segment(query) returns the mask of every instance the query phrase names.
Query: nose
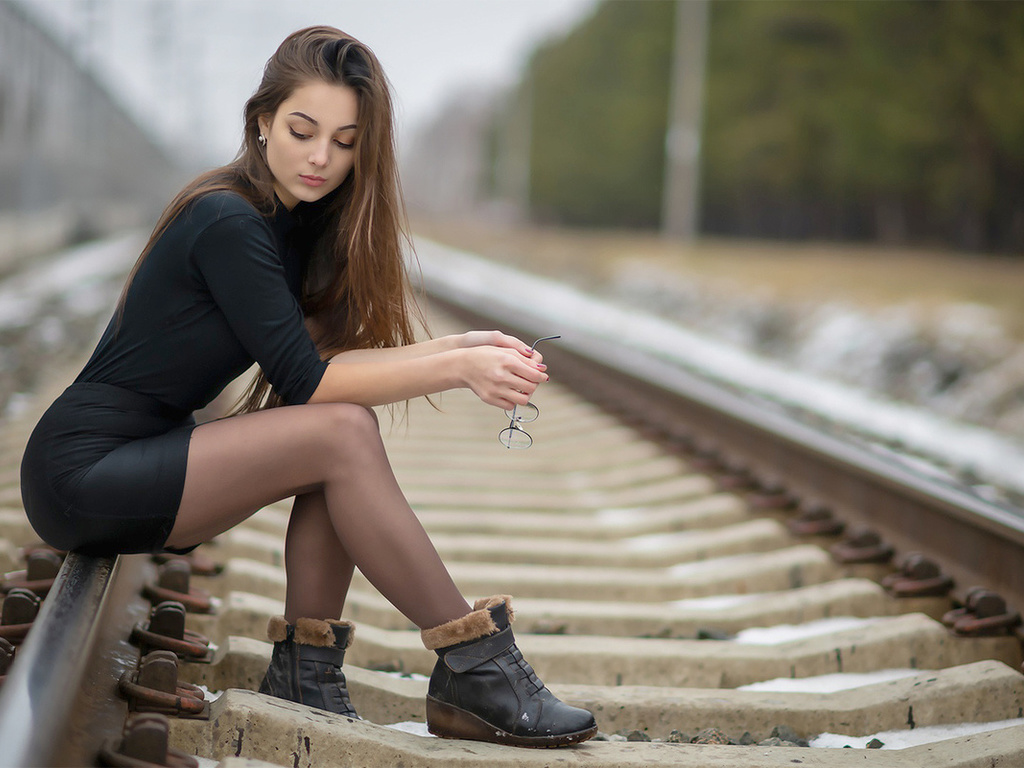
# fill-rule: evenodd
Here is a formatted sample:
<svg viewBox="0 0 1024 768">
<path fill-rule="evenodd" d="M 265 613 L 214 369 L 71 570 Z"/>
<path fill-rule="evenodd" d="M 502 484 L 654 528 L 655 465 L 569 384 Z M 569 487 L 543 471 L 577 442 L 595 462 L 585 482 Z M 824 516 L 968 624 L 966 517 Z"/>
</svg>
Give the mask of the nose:
<svg viewBox="0 0 1024 768">
<path fill-rule="evenodd" d="M 322 167 L 326 165 L 329 158 L 328 143 L 324 142 L 317 142 L 312 148 L 308 159 L 311 165 Z"/>
</svg>

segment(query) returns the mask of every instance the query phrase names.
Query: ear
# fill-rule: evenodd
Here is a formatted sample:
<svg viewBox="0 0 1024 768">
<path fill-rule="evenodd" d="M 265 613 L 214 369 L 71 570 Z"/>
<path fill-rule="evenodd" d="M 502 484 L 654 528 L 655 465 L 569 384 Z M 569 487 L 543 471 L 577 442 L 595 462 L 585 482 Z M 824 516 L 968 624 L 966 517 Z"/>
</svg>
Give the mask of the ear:
<svg viewBox="0 0 1024 768">
<path fill-rule="evenodd" d="M 272 123 L 270 117 L 266 115 L 264 115 L 257 118 L 259 132 L 265 136 L 270 132 Z"/>
</svg>

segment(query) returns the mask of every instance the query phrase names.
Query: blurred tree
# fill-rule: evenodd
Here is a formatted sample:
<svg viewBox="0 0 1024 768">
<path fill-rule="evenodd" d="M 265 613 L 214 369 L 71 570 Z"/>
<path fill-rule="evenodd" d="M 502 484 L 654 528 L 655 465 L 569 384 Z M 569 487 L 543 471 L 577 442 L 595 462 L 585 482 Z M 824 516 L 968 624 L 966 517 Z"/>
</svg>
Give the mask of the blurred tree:
<svg viewBox="0 0 1024 768">
<path fill-rule="evenodd" d="M 707 226 L 712 230 L 757 235 L 853 237 L 893 241 L 939 239 L 967 248 L 1020 249 L 1024 243 L 1024 162 L 1020 140 L 1024 135 L 1024 89 L 1010 85 L 1024 76 L 1024 4 L 992 2 L 754 2 L 726 0 L 713 5 L 705 144 Z"/>
<path fill-rule="evenodd" d="M 528 74 L 533 100 L 530 151 L 530 204 L 535 217 L 578 225 L 656 226 L 659 219 L 670 62 L 673 4 L 668 0 L 647 0 L 643 2 L 607 2 L 565 39 L 541 48 L 533 55 Z"/>
<path fill-rule="evenodd" d="M 855 0 L 717 0 L 711 7 L 703 140 L 703 230 L 730 235 L 875 239 L 891 242 L 943 241 L 963 248 L 1024 252 L 1024 3 L 977 0 L 860 2 Z M 568 37 L 537 50 L 528 70 L 532 101 L 530 205 L 535 217 L 571 224 L 654 227 L 659 217 L 673 4 L 664 0 L 637 2 L 607 0 Z"/>
</svg>

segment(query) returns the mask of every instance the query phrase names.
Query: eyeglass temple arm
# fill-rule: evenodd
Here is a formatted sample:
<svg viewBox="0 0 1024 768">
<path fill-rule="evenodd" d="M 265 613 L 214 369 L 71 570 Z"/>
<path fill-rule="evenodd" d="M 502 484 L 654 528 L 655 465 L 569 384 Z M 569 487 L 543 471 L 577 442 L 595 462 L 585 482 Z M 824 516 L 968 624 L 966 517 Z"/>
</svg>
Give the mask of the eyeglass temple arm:
<svg viewBox="0 0 1024 768">
<path fill-rule="evenodd" d="M 528 350 L 532 353 L 535 349 L 538 344 L 543 341 L 552 340 L 561 338 L 561 335 L 551 335 L 553 336 L 548 336 L 537 339 L 531 346 Z"/>
</svg>

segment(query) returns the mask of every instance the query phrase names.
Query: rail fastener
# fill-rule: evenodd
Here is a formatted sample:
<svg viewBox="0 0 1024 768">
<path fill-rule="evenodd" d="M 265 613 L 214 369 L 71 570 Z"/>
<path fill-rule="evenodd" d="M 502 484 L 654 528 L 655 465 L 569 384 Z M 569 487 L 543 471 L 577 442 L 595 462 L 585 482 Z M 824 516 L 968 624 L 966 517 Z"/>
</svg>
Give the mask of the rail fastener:
<svg viewBox="0 0 1024 768">
<path fill-rule="evenodd" d="M 866 528 L 858 528 L 850 533 L 845 539 L 831 546 L 828 550 L 839 563 L 847 564 L 886 563 L 892 559 L 894 552 L 893 547 L 882 540 L 881 536 L 876 531 Z"/>
<path fill-rule="evenodd" d="M 126 670 L 118 681 L 118 689 L 129 703 L 129 710 L 137 712 L 155 712 L 193 719 L 209 719 L 209 704 L 202 689 L 195 685 L 178 682 L 178 658 L 172 651 L 156 650 L 149 653 L 141 659 L 137 670 Z"/>
<path fill-rule="evenodd" d="M 819 504 L 815 504 L 804 509 L 798 515 L 787 522 L 787 527 L 792 534 L 799 536 L 825 536 L 832 537 L 842 535 L 846 527 L 846 523 L 835 516 L 831 508 Z"/>
<path fill-rule="evenodd" d="M 198 759 L 169 746 L 169 723 L 166 716 L 156 713 L 136 714 L 127 720 L 122 737 L 108 741 L 99 752 L 99 760 L 101 764 L 113 768 L 145 768 L 149 766 L 162 766 L 166 768 L 198 768 Z"/>
<path fill-rule="evenodd" d="M 39 612 L 43 600 L 35 593 L 25 588 L 17 587 L 10 590 L 4 599 L 0 613 L 0 637 L 7 640 L 14 645 L 19 645 L 26 637 Z"/>
<path fill-rule="evenodd" d="M 186 610 L 184 605 L 177 601 L 164 601 L 153 607 L 147 622 L 140 622 L 135 625 L 130 636 L 130 641 L 140 646 L 140 650 L 143 655 L 152 650 L 167 650 L 176 654 L 180 659 L 194 663 L 210 663 L 214 655 L 208 638 L 185 627 Z"/>
<path fill-rule="evenodd" d="M 16 588 L 22 588 L 30 590 L 42 598 L 46 596 L 53 584 L 63 562 L 63 557 L 57 551 L 47 548 L 35 548 L 26 552 L 26 569 L 9 573 L 0 584 L 0 593 L 7 593 Z"/>
<path fill-rule="evenodd" d="M 1022 624 L 1020 612 L 1010 610 L 1003 596 L 984 588 L 973 588 L 968 591 L 964 606 L 947 612 L 942 618 L 942 622 L 956 635 L 968 637 L 1010 634 Z"/>
<path fill-rule="evenodd" d="M 765 512 L 778 511 L 791 511 L 800 507 L 798 498 L 777 482 L 759 484 L 756 488 L 746 495 L 747 500 L 754 509 Z"/>
<path fill-rule="evenodd" d="M 940 597 L 948 595 L 954 586 L 954 580 L 942 571 L 938 564 L 920 553 L 910 553 L 902 561 L 897 571 L 883 578 L 882 585 L 889 593 L 898 598 L 923 597 Z"/>
<path fill-rule="evenodd" d="M 179 602 L 189 612 L 207 614 L 214 612 L 213 601 L 209 592 L 190 586 L 191 566 L 186 560 L 168 560 L 161 568 L 156 581 L 148 583 L 143 587 L 143 595 L 155 604 L 170 601 Z"/>
<path fill-rule="evenodd" d="M 191 575 L 198 576 L 215 576 L 223 571 L 223 565 L 214 561 L 213 559 L 198 551 L 193 551 L 186 554 L 160 553 L 152 555 L 152 560 L 160 566 L 172 561 L 188 563 Z"/>
</svg>

